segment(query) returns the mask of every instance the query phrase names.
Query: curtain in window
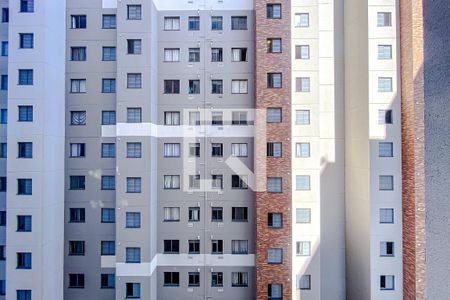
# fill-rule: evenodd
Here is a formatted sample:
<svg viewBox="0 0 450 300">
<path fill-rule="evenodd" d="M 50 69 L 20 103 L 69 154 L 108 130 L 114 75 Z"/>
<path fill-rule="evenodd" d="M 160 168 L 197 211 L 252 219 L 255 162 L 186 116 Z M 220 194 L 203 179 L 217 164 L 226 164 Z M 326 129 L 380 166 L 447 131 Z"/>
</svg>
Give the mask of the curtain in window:
<svg viewBox="0 0 450 300">
<path fill-rule="evenodd" d="M 248 241 L 246 240 L 232 240 L 232 253 L 236 254 L 240 254 L 247 253 L 248 251 Z"/>
<path fill-rule="evenodd" d="M 76 125 L 81 125 L 85 124 L 86 120 L 86 112 L 72 112 L 71 117 L 71 124 Z"/>
<path fill-rule="evenodd" d="M 180 144 L 174 144 L 170 143 L 164 145 L 164 156 L 167 157 L 176 157 L 180 156 Z"/>
<path fill-rule="evenodd" d="M 282 223 L 282 219 L 281 214 L 275 213 L 273 214 L 272 215 L 272 227 L 281 227 Z"/>
<path fill-rule="evenodd" d="M 190 219 L 190 220 L 195 221 L 196 221 L 200 219 L 200 210 L 196 208 L 193 209 L 190 209 L 190 217 L 189 215 Z"/>
<path fill-rule="evenodd" d="M 86 80 L 74 79 L 72 80 L 71 81 L 71 92 L 74 93 L 82 93 L 86 92 Z"/>
<path fill-rule="evenodd" d="M 241 49 L 232 49 L 232 58 L 234 62 L 238 62 L 241 61 Z"/>
</svg>

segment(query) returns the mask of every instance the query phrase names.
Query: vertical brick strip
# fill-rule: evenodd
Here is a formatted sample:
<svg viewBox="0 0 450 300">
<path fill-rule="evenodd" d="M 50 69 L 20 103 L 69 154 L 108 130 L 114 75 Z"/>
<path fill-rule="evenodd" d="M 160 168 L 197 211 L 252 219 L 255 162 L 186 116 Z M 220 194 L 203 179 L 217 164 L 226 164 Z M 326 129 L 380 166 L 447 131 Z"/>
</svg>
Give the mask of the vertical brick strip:
<svg viewBox="0 0 450 300">
<path fill-rule="evenodd" d="M 425 300 L 425 270 L 426 266 L 425 257 L 425 202 L 424 179 L 424 83 L 423 67 L 424 57 L 423 32 L 423 0 L 414 1 L 408 0 L 400 0 L 401 55 L 402 99 L 402 159 L 403 193 L 403 262 L 404 284 L 404 300 Z"/>
<path fill-rule="evenodd" d="M 266 131 L 257 129 L 256 150 L 262 155 L 256 155 L 255 170 L 258 180 L 266 180 L 260 175 L 266 173 L 268 177 L 282 177 L 283 187 L 283 193 L 277 194 L 258 191 L 256 195 L 256 291 L 258 300 L 267 300 L 268 283 L 283 283 L 283 299 L 288 300 L 292 299 L 292 257 L 291 238 L 292 234 L 291 213 L 291 171 L 292 167 L 291 160 L 291 17 L 291 5 L 290 0 L 274 1 L 282 4 L 282 19 L 266 19 L 266 4 L 275 2 L 264 0 L 255 0 L 255 30 L 256 36 L 255 41 L 256 45 L 255 50 L 256 59 L 255 68 L 256 108 L 263 110 L 269 107 L 282 107 L 283 123 L 267 124 Z M 266 142 L 283 142 L 282 158 L 265 158 Z M 283 248 L 283 264 L 277 265 L 267 264 L 267 248 Z M 283 212 L 283 229 L 269 229 L 267 225 L 267 217 L 269 212 Z M 282 89 L 267 89 L 267 76 L 269 72 L 282 73 Z M 282 53 L 267 53 L 267 38 L 282 38 Z M 256 120 L 256 126 L 260 128 L 266 126 L 265 120 Z M 257 136 L 265 132 L 266 137 Z M 265 164 L 260 160 L 267 160 Z"/>
</svg>

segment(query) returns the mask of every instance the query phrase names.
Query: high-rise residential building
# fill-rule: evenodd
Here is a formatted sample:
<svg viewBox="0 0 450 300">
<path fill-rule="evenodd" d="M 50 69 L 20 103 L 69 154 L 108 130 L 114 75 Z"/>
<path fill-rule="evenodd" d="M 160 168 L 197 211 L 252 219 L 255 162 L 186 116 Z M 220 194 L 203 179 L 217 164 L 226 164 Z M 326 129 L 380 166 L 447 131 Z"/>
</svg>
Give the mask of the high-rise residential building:
<svg viewBox="0 0 450 300">
<path fill-rule="evenodd" d="M 1 18 L 0 35 L 0 299 L 29 300 L 127 299 L 350 300 L 446 299 L 450 292 L 448 282 L 448 190 L 449 151 L 448 54 L 450 43 L 445 31 L 450 9 L 445 1 L 359 0 L 0 0 Z"/>
</svg>

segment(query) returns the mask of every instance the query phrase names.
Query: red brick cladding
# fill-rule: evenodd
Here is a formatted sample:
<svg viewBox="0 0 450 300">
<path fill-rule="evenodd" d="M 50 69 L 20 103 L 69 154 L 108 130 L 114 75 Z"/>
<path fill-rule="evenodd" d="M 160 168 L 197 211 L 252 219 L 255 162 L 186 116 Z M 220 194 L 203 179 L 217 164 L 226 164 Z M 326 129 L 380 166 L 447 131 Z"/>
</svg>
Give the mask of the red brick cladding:
<svg viewBox="0 0 450 300">
<path fill-rule="evenodd" d="M 401 55 L 402 129 L 402 157 L 403 211 L 403 254 L 404 300 L 425 300 L 425 213 L 424 168 L 424 95 L 423 60 L 424 56 L 423 43 L 423 18 L 422 13 L 423 5 L 422 1 L 400 0 Z"/>
<path fill-rule="evenodd" d="M 265 109 L 269 107 L 282 107 L 282 123 L 270 124 L 265 124 L 265 120 L 257 121 L 256 156 L 255 168 L 257 179 L 266 181 L 266 177 L 282 177 L 283 193 L 277 194 L 257 191 L 256 196 L 256 291 L 258 300 L 267 300 L 268 283 L 283 283 L 283 299 L 288 300 L 292 299 L 292 285 L 291 278 L 292 274 L 291 241 L 292 232 L 291 215 L 291 84 L 291 29 L 290 0 L 275 1 L 255 0 L 255 22 L 256 44 L 255 48 L 256 56 L 255 67 L 256 109 Z M 282 158 L 266 158 L 266 140 L 270 142 L 283 142 Z M 267 248 L 283 248 L 283 264 L 275 265 L 267 264 Z M 269 229 L 267 225 L 267 217 L 269 212 L 283 212 L 283 229 Z M 266 3 L 282 3 L 282 19 L 266 19 Z M 282 72 L 282 89 L 267 89 L 267 74 L 271 72 Z M 267 38 L 282 38 L 282 53 L 267 53 Z M 267 133 L 261 129 L 267 125 Z M 260 136 L 266 134 L 266 137 Z"/>
</svg>

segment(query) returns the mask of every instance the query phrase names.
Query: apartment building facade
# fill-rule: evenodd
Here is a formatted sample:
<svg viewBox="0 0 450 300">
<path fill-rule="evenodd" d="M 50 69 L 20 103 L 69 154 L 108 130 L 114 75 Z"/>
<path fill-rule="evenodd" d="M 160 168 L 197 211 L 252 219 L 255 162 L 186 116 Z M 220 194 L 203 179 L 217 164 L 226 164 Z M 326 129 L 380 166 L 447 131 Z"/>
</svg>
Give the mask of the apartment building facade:
<svg viewBox="0 0 450 300">
<path fill-rule="evenodd" d="M 402 184 L 412 179 L 402 163 L 402 141 L 410 115 L 402 111 L 400 94 L 401 76 L 409 75 L 400 68 L 400 12 L 407 12 L 398 0 L 182 0 L 79 0 L 55 1 L 0 1 L 2 11 L 0 73 L 0 299 L 317 299 L 411 299 L 414 268 L 404 259 L 403 243 L 421 248 L 409 237 L 411 222 L 401 211 L 410 198 Z"/>
</svg>

